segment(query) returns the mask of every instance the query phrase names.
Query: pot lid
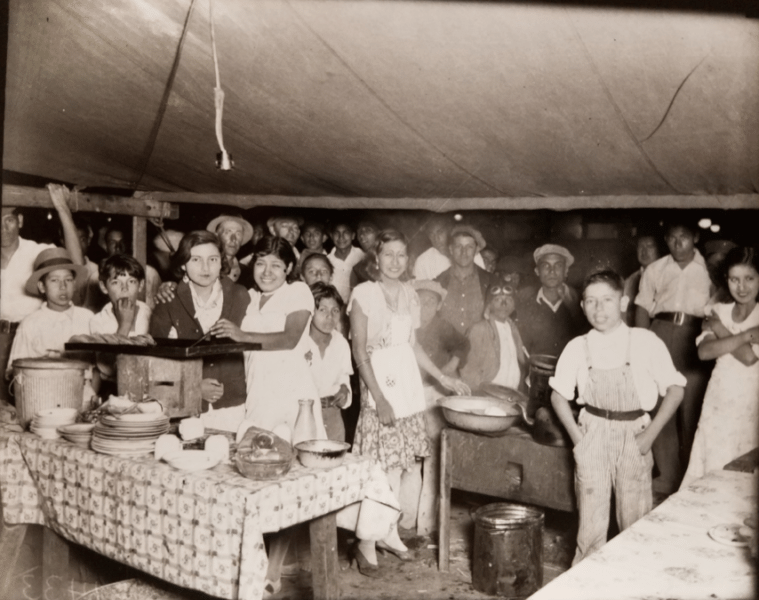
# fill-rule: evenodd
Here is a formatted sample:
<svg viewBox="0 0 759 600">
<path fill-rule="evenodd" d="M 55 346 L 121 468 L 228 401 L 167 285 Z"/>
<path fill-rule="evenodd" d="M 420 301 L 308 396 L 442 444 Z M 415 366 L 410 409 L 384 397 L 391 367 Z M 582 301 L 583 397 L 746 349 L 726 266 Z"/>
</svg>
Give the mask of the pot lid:
<svg viewBox="0 0 759 600">
<path fill-rule="evenodd" d="M 84 370 L 90 367 L 89 363 L 79 360 L 65 358 L 61 358 L 39 357 L 40 358 L 23 358 L 14 360 L 12 364 L 13 368 L 44 369 L 79 369 Z"/>
</svg>

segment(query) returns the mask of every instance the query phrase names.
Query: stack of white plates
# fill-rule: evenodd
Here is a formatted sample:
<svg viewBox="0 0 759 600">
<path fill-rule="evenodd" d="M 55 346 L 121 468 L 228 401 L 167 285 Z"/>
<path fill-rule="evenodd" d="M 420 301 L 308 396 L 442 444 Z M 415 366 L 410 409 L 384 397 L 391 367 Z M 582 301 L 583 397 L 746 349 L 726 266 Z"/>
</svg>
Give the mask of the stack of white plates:
<svg viewBox="0 0 759 600">
<path fill-rule="evenodd" d="M 75 423 L 78 410 L 74 408 L 52 408 L 38 411 L 35 415 L 30 425 L 30 430 L 43 439 L 58 439 L 60 436 L 57 430 L 58 427 Z"/>
<path fill-rule="evenodd" d="M 91 446 L 93 450 L 106 454 L 122 456 L 135 456 L 153 453 L 156 441 L 159 436 L 169 432 L 169 417 L 161 414 L 130 413 L 120 416 L 103 415 L 95 426 L 92 433 Z"/>
<path fill-rule="evenodd" d="M 62 437 L 73 444 L 87 448 L 89 447 L 92 435 L 92 431 L 95 426 L 93 423 L 75 423 L 73 424 L 65 425 L 58 427 L 58 431 Z"/>
</svg>

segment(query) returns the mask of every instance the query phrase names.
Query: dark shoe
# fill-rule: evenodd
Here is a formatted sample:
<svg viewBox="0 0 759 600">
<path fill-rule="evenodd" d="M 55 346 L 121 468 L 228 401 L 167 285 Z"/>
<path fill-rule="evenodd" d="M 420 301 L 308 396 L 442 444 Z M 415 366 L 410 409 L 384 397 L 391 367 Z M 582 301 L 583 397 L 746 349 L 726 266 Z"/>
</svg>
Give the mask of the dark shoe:
<svg viewBox="0 0 759 600">
<path fill-rule="evenodd" d="M 351 556 L 352 562 L 355 562 L 360 573 L 365 576 L 373 578 L 380 578 L 379 565 L 370 563 L 361 551 L 357 543 L 352 548 Z"/>
<path fill-rule="evenodd" d="M 404 562 L 409 562 L 413 561 L 413 557 L 409 551 L 402 551 L 398 549 L 393 548 L 381 541 L 378 541 L 376 544 L 377 551 L 378 550 L 384 554 L 387 553 L 391 553 Z"/>
</svg>

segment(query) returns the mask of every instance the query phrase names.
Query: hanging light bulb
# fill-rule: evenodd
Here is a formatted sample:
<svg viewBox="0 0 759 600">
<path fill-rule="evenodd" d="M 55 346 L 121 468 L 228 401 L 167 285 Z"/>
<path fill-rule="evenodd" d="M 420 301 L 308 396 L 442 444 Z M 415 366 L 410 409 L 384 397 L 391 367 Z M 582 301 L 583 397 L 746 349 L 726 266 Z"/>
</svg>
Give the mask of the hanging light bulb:
<svg viewBox="0 0 759 600">
<path fill-rule="evenodd" d="M 52 214 L 49 210 L 47 214 L 47 219 L 50 220 L 52 220 L 53 216 L 52 218 Z"/>
<path fill-rule="evenodd" d="M 718 233 L 719 232 L 721 228 L 719 224 L 712 224 L 709 228 L 711 232 L 716 233 Z"/>
<path fill-rule="evenodd" d="M 453 218 L 454 218 L 455 221 L 459 222 L 463 220 L 463 215 L 459 214 L 461 213 L 456 213 Z"/>
<path fill-rule="evenodd" d="M 698 226 L 703 229 L 707 229 L 711 227 L 712 223 L 711 219 L 707 218 L 703 218 L 698 221 Z"/>
</svg>

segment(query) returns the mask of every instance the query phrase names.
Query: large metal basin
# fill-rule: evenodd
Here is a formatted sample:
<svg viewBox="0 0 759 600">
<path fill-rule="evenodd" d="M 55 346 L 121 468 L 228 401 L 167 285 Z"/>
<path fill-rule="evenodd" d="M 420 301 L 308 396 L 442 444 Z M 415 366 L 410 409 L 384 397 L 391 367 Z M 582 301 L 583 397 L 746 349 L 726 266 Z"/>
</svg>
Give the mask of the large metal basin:
<svg viewBox="0 0 759 600">
<path fill-rule="evenodd" d="M 451 425 L 458 428 L 476 433 L 497 433 L 504 432 L 523 419 L 522 408 L 516 403 L 501 399 L 475 396 L 457 396 L 438 399 L 438 404 L 441 408 L 445 420 Z M 506 416 L 485 414 L 486 410 L 495 408 L 502 411 Z"/>
</svg>

